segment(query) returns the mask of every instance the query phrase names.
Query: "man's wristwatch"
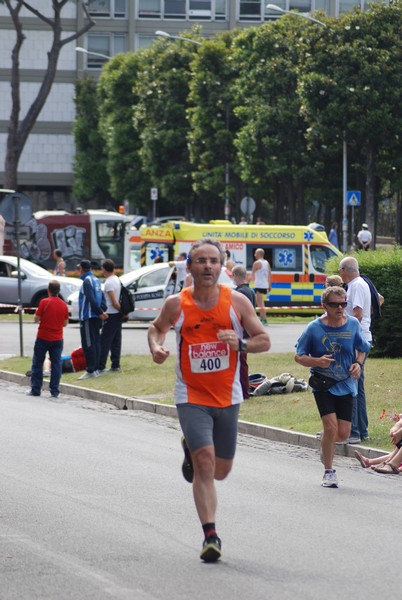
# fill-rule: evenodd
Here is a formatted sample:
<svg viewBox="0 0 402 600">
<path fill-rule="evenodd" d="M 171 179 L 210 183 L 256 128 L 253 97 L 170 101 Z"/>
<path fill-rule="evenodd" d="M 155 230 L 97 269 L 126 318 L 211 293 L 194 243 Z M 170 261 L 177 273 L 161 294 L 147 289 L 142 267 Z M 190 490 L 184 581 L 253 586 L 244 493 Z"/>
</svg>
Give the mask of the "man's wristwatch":
<svg viewBox="0 0 402 600">
<path fill-rule="evenodd" d="M 238 340 L 239 344 L 238 348 L 238 352 L 247 352 L 247 341 L 240 338 Z"/>
<path fill-rule="evenodd" d="M 360 362 L 356 360 L 354 362 L 358 364 L 362 369 L 363 365 L 361 362 Z"/>
</svg>

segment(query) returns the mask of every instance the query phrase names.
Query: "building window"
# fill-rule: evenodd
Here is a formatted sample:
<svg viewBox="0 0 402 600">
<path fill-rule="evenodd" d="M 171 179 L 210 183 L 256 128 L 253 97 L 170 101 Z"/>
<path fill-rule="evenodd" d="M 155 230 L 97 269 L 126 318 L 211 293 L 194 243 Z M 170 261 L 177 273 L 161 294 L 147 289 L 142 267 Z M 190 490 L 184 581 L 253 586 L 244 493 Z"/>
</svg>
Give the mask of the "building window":
<svg viewBox="0 0 402 600">
<path fill-rule="evenodd" d="M 227 0 L 138 0 L 138 18 L 177 19 L 191 19 L 198 20 L 209 19 L 224 20 L 227 16 Z"/>
<path fill-rule="evenodd" d="M 189 18 L 198 20 L 203 19 L 211 19 L 211 13 L 212 15 L 211 6 L 211 0 L 189 0 Z"/>
<path fill-rule="evenodd" d="M 89 12 L 92 16 L 96 17 L 113 18 L 126 18 L 127 14 L 127 5 L 126 7 L 127 0 L 89 0 L 88 6 Z"/>
<path fill-rule="evenodd" d="M 263 2 L 260 0 L 239 0 L 239 20 L 248 21 L 248 20 L 257 21 L 261 20 L 262 14 L 263 14 L 262 10 L 263 10 L 262 6 Z"/>
<path fill-rule="evenodd" d="M 164 0 L 164 19 L 184 19 L 186 16 L 186 0 Z"/>
<path fill-rule="evenodd" d="M 310 0 L 290 0 L 289 3 L 289 10 L 296 10 L 294 11 L 309 13 L 312 9 Z"/>
<path fill-rule="evenodd" d="M 339 5 L 339 10 L 338 14 L 349 12 L 353 11 L 354 6 L 361 6 L 361 2 L 360 1 L 348 0 L 339 0 L 338 7 Z M 363 4 L 363 9 L 364 7 L 364 2 Z"/>
<path fill-rule="evenodd" d="M 226 9 L 226 0 L 215 0 L 215 16 L 216 20 L 224 20 L 227 18 Z"/>
<path fill-rule="evenodd" d="M 161 0 L 139 0 L 138 9 L 138 18 L 161 18 Z"/>
<path fill-rule="evenodd" d="M 88 69 L 100 69 L 109 59 L 111 57 L 118 53 L 127 51 L 127 37 L 123 34 L 88 34 L 87 38 L 87 42 L 86 65 Z"/>
<path fill-rule="evenodd" d="M 138 50 L 149 47 L 152 43 L 154 43 L 156 38 L 154 34 L 146 35 L 148 34 L 139 34 L 136 38 L 136 50 Z"/>
</svg>

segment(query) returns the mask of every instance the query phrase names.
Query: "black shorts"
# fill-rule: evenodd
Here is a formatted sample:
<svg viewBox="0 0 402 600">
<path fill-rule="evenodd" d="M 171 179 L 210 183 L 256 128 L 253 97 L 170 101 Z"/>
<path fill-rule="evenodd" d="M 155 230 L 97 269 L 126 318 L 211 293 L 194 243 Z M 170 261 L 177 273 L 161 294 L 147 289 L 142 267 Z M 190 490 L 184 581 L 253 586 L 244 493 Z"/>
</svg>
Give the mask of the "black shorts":
<svg viewBox="0 0 402 600">
<path fill-rule="evenodd" d="M 350 394 L 337 396 L 333 394 L 328 390 L 326 391 L 314 392 L 315 400 L 321 417 L 330 414 L 335 413 L 337 418 L 345 421 L 352 422 L 353 406 L 353 396 Z"/>
<path fill-rule="evenodd" d="M 268 293 L 268 289 L 266 288 L 254 288 L 254 290 L 257 294 L 257 292 L 265 295 L 266 294 Z"/>
</svg>

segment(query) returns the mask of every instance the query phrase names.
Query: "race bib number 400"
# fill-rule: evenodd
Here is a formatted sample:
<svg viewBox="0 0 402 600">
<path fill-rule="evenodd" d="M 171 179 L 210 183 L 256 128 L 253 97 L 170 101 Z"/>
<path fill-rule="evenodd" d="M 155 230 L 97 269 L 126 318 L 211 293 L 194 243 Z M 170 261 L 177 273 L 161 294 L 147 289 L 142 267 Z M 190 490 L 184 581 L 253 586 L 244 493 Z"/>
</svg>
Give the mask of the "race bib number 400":
<svg viewBox="0 0 402 600">
<path fill-rule="evenodd" d="M 229 368 L 229 348 L 228 344 L 221 342 L 206 342 L 208 343 L 192 344 L 189 348 L 189 354 L 191 369 L 192 373 L 206 373 L 222 371 Z"/>
</svg>

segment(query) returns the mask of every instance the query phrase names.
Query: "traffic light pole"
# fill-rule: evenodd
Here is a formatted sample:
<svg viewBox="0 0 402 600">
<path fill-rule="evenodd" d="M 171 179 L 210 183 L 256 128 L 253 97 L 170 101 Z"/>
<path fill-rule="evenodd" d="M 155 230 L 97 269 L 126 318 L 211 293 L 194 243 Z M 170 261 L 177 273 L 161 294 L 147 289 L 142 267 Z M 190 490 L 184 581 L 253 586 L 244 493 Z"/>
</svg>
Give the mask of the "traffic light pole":
<svg viewBox="0 0 402 600">
<path fill-rule="evenodd" d="M 18 297 L 17 302 L 18 306 L 19 324 L 20 350 L 20 356 L 23 357 L 23 331 L 22 308 L 22 287 L 20 265 L 20 224 L 21 226 L 20 217 L 20 198 L 19 194 L 14 194 L 13 197 L 15 212 L 15 217 L 14 224 L 16 245 L 17 259 L 18 285 Z"/>
</svg>

